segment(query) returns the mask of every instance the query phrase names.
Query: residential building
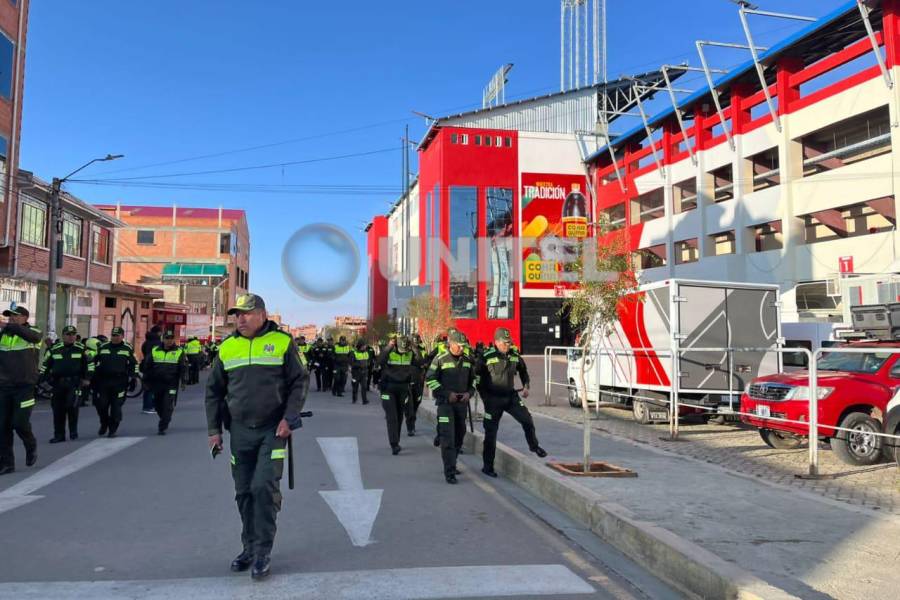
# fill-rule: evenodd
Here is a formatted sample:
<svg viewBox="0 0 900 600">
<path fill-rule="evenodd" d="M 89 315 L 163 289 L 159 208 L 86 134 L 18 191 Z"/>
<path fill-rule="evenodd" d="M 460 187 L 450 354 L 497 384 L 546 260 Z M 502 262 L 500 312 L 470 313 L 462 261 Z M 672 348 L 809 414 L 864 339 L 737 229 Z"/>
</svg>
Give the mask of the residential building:
<svg viewBox="0 0 900 600">
<path fill-rule="evenodd" d="M 312 342 L 316 338 L 318 331 L 318 327 L 314 324 L 307 324 L 305 325 L 298 326 L 291 328 L 291 335 L 295 338 L 302 336 L 306 338 L 308 342 Z"/>
<path fill-rule="evenodd" d="M 126 225 L 116 232 L 115 278 L 116 282 L 143 286 L 161 290 L 164 302 L 187 305 L 189 309 L 183 335 L 205 338 L 210 335 L 213 312 L 216 316 L 217 335 L 227 335 L 233 328 L 226 320 L 226 308 L 233 305 L 237 296 L 247 292 L 249 285 L 250 237 L 245 211 L 237 209 L 176 207 L 172 206 L 99 205 L 98 209 L 123 221 Z"/>
</svg>

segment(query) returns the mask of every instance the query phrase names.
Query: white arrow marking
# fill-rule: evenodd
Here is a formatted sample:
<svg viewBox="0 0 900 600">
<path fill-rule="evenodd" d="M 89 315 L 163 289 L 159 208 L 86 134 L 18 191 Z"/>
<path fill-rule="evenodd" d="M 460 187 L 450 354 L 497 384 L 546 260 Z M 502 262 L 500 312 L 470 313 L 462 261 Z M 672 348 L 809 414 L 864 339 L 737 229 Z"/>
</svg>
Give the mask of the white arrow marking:
<svg viewBox="0 0 900 600">
<path fill-rule="evenodd" d="M 43 497 L 38 495 L 32 495 L 35 491 L 131 446 L 144 439 L 143 437 L 121 437 L 113 439 L 98 439 L 59 459 L 31 476 L 8 488 L 0 493 L 0 514 Z"/>
<path fill-rule="evenodd" d="M 361 474 L 357 438 L 353 437 L 316 439 L 337 482 L 338 490 L 319 492 L 347 532 L 354 546 L 362 547 L 372 543 L 370 539 L 372 529 L 380 508 L 383 489 L 364 490 Z"/>
</svg>

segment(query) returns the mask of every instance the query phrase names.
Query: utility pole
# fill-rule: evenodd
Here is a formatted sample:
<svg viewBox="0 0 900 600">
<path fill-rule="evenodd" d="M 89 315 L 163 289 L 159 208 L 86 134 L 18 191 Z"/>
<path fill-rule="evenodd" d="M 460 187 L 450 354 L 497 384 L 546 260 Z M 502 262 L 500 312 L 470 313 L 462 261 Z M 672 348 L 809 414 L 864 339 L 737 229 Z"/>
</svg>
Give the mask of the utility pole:
<svg viewBox="0 0 900 600">
<path fill-rule="evenodd" d="M 48 242 L 48 292 L 44 318 L 45 330 L 45 336 L 55 338 L 56 306 L 57 269 L 62 268 L 63 256 L 63 240 L 61 236 L 63 221 L 60 203 L 61 185 L 77 173 L 96 162 L 102 162 L 115 160 L 124 156 L 108 154 L 106 157 L 93 159 L 69 174 L 62 178 L 53 178 L 51 185 Z M 91 261 L 91 256 L 86 258 Z"/>
</svg>

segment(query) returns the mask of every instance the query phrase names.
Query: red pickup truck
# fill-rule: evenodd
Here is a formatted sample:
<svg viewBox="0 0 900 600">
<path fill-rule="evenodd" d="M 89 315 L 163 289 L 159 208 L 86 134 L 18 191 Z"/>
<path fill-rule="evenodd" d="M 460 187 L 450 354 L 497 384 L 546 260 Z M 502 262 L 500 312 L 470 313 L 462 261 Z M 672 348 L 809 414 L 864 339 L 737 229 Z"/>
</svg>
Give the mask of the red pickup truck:
<svg viewBox="0 0 900 600">
<path fill-rule="evenodd" d="M 849 348 L 871 348 L 871 353 L 826 353 L 818 360 L 818 436 L 830 442 L 833 451 L 843 462 L 853 465 L 871 465 L 881 460 L 883 454 L 894 460 L 898 444 L 874 433 L 900 433 L 900 355 L 878 350 L 900 347 L 898 342 L 865 341 L 842 345 Z M 764 442 L 773 448 L 786 449 L 798 447 L 809 434 L 808 419 L 808 371 L 804 370 L 757 378 L 751 382 L 741 400 L 742 421 L 757 427 Z M 853 432 L 835 431 L 834 426 L 846 428 Z M 798 421 L 794 423 L 770 420 L 774 418 Z"/>
</svg>

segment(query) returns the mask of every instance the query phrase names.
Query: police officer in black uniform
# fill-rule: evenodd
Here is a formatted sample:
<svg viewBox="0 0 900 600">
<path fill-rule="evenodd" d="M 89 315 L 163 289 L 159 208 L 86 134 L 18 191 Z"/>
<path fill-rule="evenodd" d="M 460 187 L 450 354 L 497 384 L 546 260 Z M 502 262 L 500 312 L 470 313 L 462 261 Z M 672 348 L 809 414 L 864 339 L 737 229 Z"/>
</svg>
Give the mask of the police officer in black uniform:
<svg viewBox="0 0 900 600">
<path fill-rule="evenodd" d="M 208 380 L 205 400 L 210 450 L 222 450 L 222 426 L 230 431 L 231 467 L 237 503 L 242 522 L 243 551 L 230 563 L 232 571 L 245 571 L 252 566 L 251 577 L 257 581 L 270 574 L 270 556 L 276 532 L 276 520 L 282 501 L 280 482 L 286 457 L 286 446 L 292 430 L 300 426 L 300 414 L 306 398 L 308 375 L 291 336 L 280 330 L 277 324 L 268 319 L 263 299 L 254 293 L 238 296 L 236 304 L 227 314 L 237 314 L 237 331 L 224 340 Z"/>
<path fill-rule="evenodd" d="M 356 341 L 356 346 L 352 354 L 351 371 L 352 402 L 357 403 L 357 393 L 359 392 L 363 404 L 368 404 L 367 393 L 367 379 L 370 369 L 371 357 L 369 349 L 364 339 L 361 338 Z"/>
<path fill-rule="evenodd" d="M 179 387 L 184 391 L 190 375 L 190 366 L 184 349 L 176 345 L 174 333 L 168 330 L 163 337 L 161 346 L 152 347 L 151 352 L 145 360 L 145 379 L 144 384 L 148 386 L 152 393 L 155 410 L 159 418 L 158 427 L 158 435 L 165 435 L 169 425 L 177 400 Z"/>
<path fill-rule="evenodd" d="M 122 406 L 126 399 L 126 393 L 131 379 L 138 374 L 138 365 L 132 346 L 124 341 L 124 329 L 120 327 L 113 327 L 110 340 L 102 344 L 98 349 L 93 379 L 98 389 L 96 408 L 100 422 L 99 435 L 107 434 L 110 438 L 115 437 L 122 418 Z"/>
<path fill-rule="evenodd" d="M 66 326 L 62 332 L 62 340 L 50 348 L 46 354 L 40 370 L 42 378 L 50 382 L 52 389 L 51 405 L 53 414 L 54 436 L 48 441 L 52 444 L 66 441 L 66 424 L 68 423 L 69 439 L 74 440 L 78 439 L 78 421 L 82 390 L 87 387 L 89 374 L 89 361 L 86 349 L 82 344 L 76 341 L 77 329 L 73 326 Z"/>
<path fill-rule="evenodd" d="M 458 471 L 456 467 L 457 458 L 465 436 L 466 418 L 470 400 L 475 392 L 475 366 L 471 359 L 465 355 L 463 346 L 464 337 L 459 331 L 454 331 L 449 338 L 449 351 L 437 355 L 431 362 L 426 374 L 426 384 L 430 390 L 437 406 L 438 431 L 446 483 L 456 484 Z"/>
<path fill-rule="evenodd" d="M 0 322 L 0 384 L 0 475 L 15 472 L 14 433 L 24 442 L 26 453 L 26 466 L 33 466 L 37 459 L 37 442 L 31 428 L 30 415 L 35 403 L 34 388 L 39 376 L 38 367 L 42 335 L 40 331 L 28 325 L 29 311 L 23 306 L 17 306 L 1 313 L 8 320 Z"/>
<path fill-rule="evenodd" d="M 539 445 L 532 417 L 522 398 L 527 398 L 530 380 L 524 360 L 512 346 L 512 338 L 508 329 L 500 327 L 496 330 L 494 338 L 494 347 L 486 350 L 477 365 L 478 389 L 484 403 L 485 410 L 484 419 L 483 473 L 491 477 L 497 477 L 494 467 L 497 434 L 500 419 L 505 411 L 521 424 L 530 450 L 540 457 L 544 457 L 548 454 Z M 515 378 L 517 373 L 523 386 L 521 399 L 515 388 Z"/>
<path fill-rule="evenodd" d="M 382 352 L 378 360 L 382 370 L 379 385 L 383 409 L 385 413 L 389 443 L 392 449 L 392 455 L 398 455 L 402 448 L 399 444 L 400 433 L 405 406 L 409 400 L 410 384 L 420 359 L 406 337 L 401 336 L 390 340 L 387 346 Z"/>
<path fill-rule="evenodd" d="M 333 339 L 330 335 L 326 340 L 323 355 L 323 389 L 331 391 L 333 388 L 333 356 L 334 346 Z"/>
<path fill-rule="evenodd" d="M 334 346 L 332 355 L 333 371 L 333 379 L 332 394 L 339 397 L 343 397 L 348 375 L 352 360 L 351 351 L 351 346 L 348 344 L 345 336 L 340 336 L 338 343 Z"/>
<path fill-rule="evenodd" d="M 319 392 L 323 390 L 324 374 L 325 350 L 324 340 L 318 336 L 309 354 L 310 362 L 310 368 L 314 371 L 316 383 L 316 391 Z"/>
</svg>

